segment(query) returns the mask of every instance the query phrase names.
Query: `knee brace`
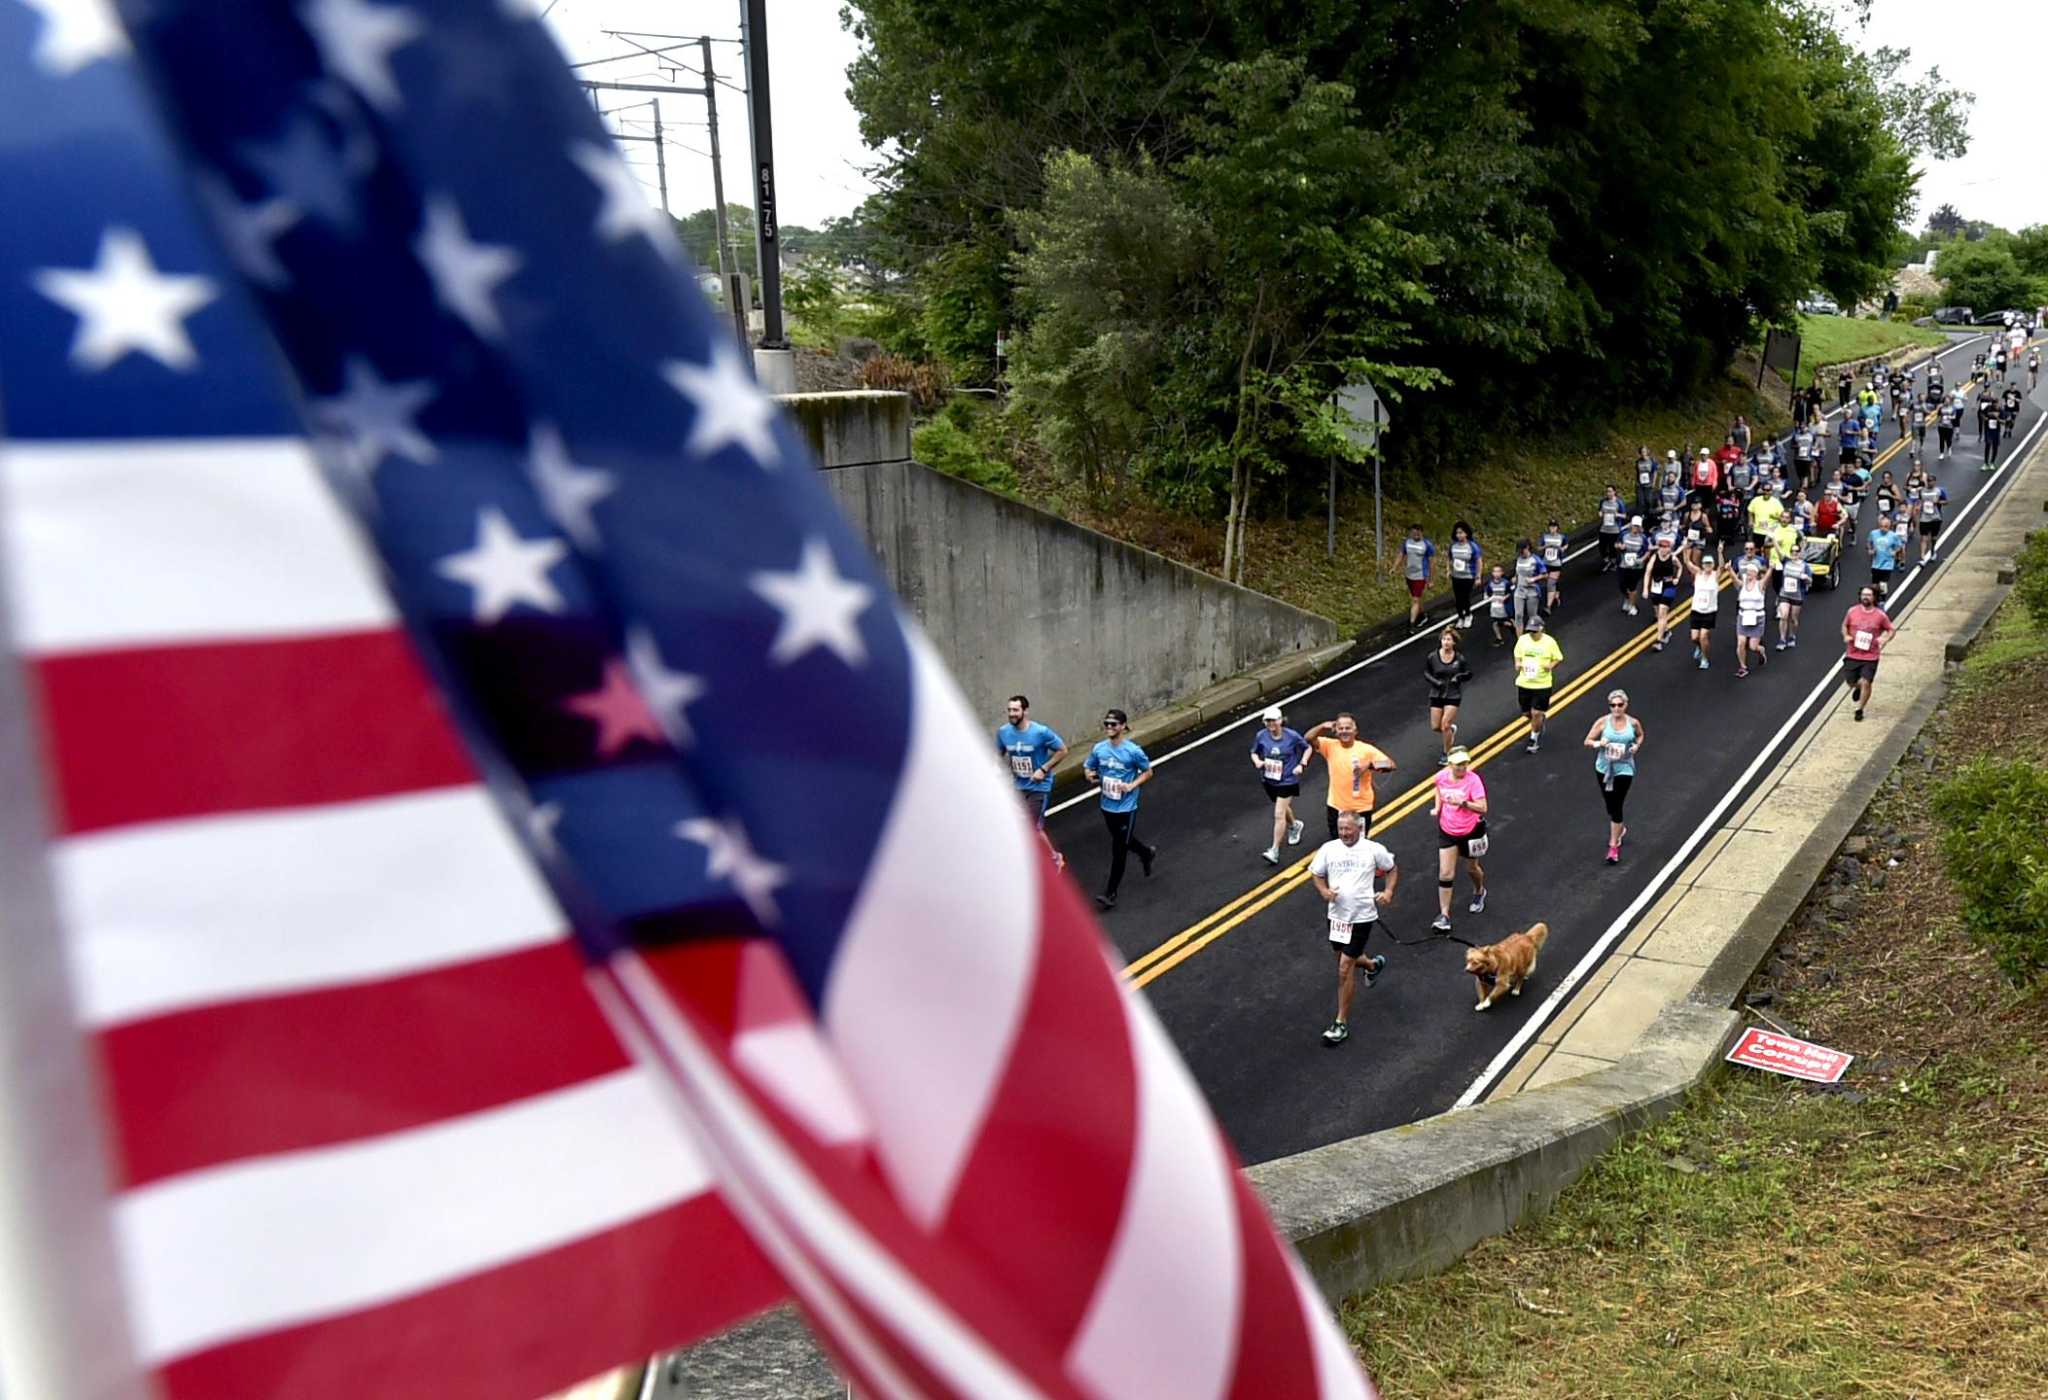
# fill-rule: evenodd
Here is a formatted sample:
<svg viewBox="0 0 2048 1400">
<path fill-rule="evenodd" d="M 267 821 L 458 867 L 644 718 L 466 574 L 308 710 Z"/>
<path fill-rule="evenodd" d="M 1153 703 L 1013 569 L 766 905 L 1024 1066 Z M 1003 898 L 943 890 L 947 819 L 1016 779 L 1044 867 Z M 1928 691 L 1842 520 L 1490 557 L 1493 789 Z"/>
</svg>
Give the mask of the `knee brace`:
<svg viewBox="0 0 2048 1400">
<path fill-rule="evenodd" d="M 1454 887 L 1455 883 L 1455 879 L 1441 879 L 1437 882 L 1440 889 L 1450 889 Z"/>
</svg>

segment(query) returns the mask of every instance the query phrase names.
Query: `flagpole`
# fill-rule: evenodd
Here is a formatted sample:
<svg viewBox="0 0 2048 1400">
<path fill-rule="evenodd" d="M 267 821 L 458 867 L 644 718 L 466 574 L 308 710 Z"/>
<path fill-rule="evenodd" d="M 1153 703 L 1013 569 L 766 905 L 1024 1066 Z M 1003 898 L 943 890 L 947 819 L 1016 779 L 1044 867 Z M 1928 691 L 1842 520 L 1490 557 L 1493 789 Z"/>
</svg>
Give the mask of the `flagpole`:
<svg viewBox="0 0 2048 1400">
<path fill-rule="evenodd" d="M 111 1185 L 98 1087 L 75 1012 L 52 888 L 35 704 L 10 632 L 4 532 L 0 532 L 0 1392 L 12 1400 L 113 1400 L 151 1393 L 133 1362 L 111 1226 Z"/>
</svg>

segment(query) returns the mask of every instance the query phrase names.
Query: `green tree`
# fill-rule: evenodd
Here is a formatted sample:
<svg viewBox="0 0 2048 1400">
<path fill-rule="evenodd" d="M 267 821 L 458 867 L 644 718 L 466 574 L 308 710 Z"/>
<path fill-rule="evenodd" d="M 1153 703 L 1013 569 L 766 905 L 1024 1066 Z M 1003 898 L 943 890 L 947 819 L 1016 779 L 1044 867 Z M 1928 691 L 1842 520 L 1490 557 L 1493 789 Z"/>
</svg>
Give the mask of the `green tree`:
<svg viewBox="0 0 2048 1400">
<path fill-rule="evenodd" d="M 1945 281 L 1950 302 L 1985 312 L 2036 305 L 2048 299 L 2048 281 L 2028 274 L 2015 255 L 2010 235 L 2000 234 L 1975 243 L 1961 242 L 1942 250 L 1935 271 Z"/>
</svg>

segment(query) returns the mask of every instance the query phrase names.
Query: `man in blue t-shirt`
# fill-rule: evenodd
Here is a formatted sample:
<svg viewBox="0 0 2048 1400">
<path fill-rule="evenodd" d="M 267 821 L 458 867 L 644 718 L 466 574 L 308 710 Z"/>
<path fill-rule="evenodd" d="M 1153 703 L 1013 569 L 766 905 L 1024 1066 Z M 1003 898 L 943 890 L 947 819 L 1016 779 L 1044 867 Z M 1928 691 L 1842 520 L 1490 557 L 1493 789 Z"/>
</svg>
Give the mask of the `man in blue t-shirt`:
<svg viewBox="0 0 2048 1400">
<path fill-rule="evenodd" d="M 1141 747 L 1126 738 L 1127 716 L 1123 709 L 1107 709 L 1103 723 L 1105 737 L 1095 744 L 1084 763 L 1084 770 L 1100 784 L 1101 809 L 1111 840 L 1111 864 L 1104 892 L 1095 901 L 1104 910 L 1114 909 L 1130 851 L 1136 853 L 1146 878 L 1151 876 L 1159 849 L 1142 843 L 1135 835 L 1139 789 L 1151 778 L 1151 762 Z"/>
<path fill-rule="evenodd" d="M 1880 607 L 1887 596 L 1891 580 L 1906 543 L 1905 536 L 1894 528 L 1893 516 L 1881 513 L 1877 527 L 1866 536 L 1866 543 L 1872 560 L 1871 579 Z"/>
<path fill-rule="evenodd" d="M 1295 818 L 1292 803 L 1300 791 L 1301 776 L 1311 751 L 1302 735 L 1284 724 L 1283 710 L 1271 705 L 1261 715 L 1261 729 L 1253 736 L 1250 751 L 1253 766 L 1260 775 L 1266 795 L 1273 800 L 1273 842 L 1261 855 L 1269 864 L 1278 865 L 1283 837 L 1288 844 L 1299 844 L 1304 822 Z"/>
<path fill-rule="evenodd" d="M 995 731 L 996 745 L 1039 830 L 1043 829 L 1045 813 L 1053 783 L 1052 772 L 1068 750 L 1062 737 L 1048 726 L 1029 719 L 1030 702 L 1024 694 L 1009 696 L 1006 707 L 1007 722 Z"/>
</svg>

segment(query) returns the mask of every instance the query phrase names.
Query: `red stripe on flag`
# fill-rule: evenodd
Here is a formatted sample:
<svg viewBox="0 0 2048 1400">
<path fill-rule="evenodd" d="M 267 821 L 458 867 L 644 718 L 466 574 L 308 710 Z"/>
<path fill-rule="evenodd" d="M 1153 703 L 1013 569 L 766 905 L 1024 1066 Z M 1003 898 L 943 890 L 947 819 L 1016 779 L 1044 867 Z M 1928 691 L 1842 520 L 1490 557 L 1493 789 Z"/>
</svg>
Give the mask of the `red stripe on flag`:
<svg viewBox="0 0 2048 1400">
<path fill-rule="evenodd" d="M 1234 1400 L 1259 1400 L 1271 1396 L 1316 1396 L 1319 1390 L 1314 1351 L 1286 1256 L 1256 1193 L 1235 1165 L 1235 1158 L 1217 1130 L 1218 1147 L 1232 1163 L 1233 1200 L 1241 1241 L 1243 1299 L 1238 1327 L 1238 1354 L 1230 1396 Z"/>
<path fill-rule="evenodd" d="M 696 1340 L 774 1303 L 786 1290 L 717 1197 L 708 1193 L 622 1227 L 388 1304 L 231 1342 L 168 1364 L 161 1370 L 169 1400 L 215 1400 L 231 1396 L 275 1396 L 301 1400 L 446 1400 L 449 1396 L 534 1397 L 556 1391 L 629 1360 Z"/>
<path fill-rule="evenodd" d="M 59 830 L 68 835 L 146 821 L 341 802 L 472 783 L 477 775 L 403 632 L 387 629 L 329 636 L 110 650 L 41 657 L 36 666 L 53 753 Z"/>
<path fill-rule="evenodd" d="M 629 1061 L 589 994 L 580 956 L 565 942 L 394 979 L 196 1008 L 118 1027 L 100 1035 L 118 1132 L 125 1187 L 226 1161 L 380 1135 L 483 1110 L 624 1069 Z"/>
<path fill-rule="evenodd" d="M 1136 1143 L 1137 1088 L 1129 1032 L 1117 985 L 1105 969 L 1098 936 L 1071 882 L 1037 860 L 1041 890 L 1040 939 L 1033 980 L 1008 1063 L 963 1174 L 944 1228 L 1007 1285 L 1040 1334 L 1062 1348 L 1072 1341 L 1095 1293 L 1123 1212 Z M 1018 1202 L 1032 1202 L 1031 1228 L 1018 1229 Z"/>
</svg>

